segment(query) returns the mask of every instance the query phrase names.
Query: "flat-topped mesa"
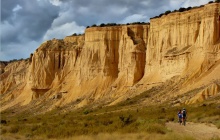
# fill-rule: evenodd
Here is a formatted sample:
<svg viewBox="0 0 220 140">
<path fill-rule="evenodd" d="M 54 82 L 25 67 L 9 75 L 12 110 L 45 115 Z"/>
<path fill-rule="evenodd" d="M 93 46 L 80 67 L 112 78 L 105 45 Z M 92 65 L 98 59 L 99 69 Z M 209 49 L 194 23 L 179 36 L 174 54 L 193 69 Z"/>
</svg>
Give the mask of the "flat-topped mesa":
<svg viewBox="0 0 220 140">
<path fill-rule="evenodd" d="M 84 77 L 81 78 L 86 79 L 92 79 L 98 75 L 108 77 L 117 78 L 118 72 L 118 48 L 121 35 L 121 28 L 120 26 L 116 26 L 114 27 L 94 27 L 86 29 L 85 34 L 85 43 L 82 51 L 82 55 L 80 59 L 82 68 L 81 70 L 82 74 Z"/>
<path fill-rule="evenodd" d="M 60 40 L 55 39 L 44 42 L 31 56 L 30 60 L 25 62 L 25 68 L 21 73 L 16 71 L 16 67 L 21 68 L 19 63 L 10 67 L 11 71 L 8 71 L 9 66 L 1 66 L 3 81 L 1 77 L 1 85 L 5 85 L 1 93 L 6 93 L 13 90 L 19 82 L 19 76 L 13 76 L 13 74 L 19 75 L 23 84 L 19 87 L 20 91 L 14 90 L 13 95 L 7 97 L 7 101 L 12 97 L 17 101 L 4 108 L 16 105 L 17 103 L 28 104 L 31 100 L 36 99 L 44 95 L 42 98 L 49 99 L 60 96 L 61 100 L 56 100 L 54 105 L 64 105 L 74 101 L 81 100 L 78 107 L 86 105 L 96 100 L 108 98 L 110 102 L 127 93 L 126 98 L 139 93 L 129 94 L 134 92 L 130 89 L 135 88 L 138 92 L 158 83 L 164 82 L 175 76 L 179 76 L 183 79 L 187 79 L 184 86 L 195 81 L 196 77 L 202 78 L 206 78 L 204 73 L 210 69 L 214 65 L 218 67 L 220 56 L 220 3 L 212 3 L 202 7 L 183 12 L 174 12 L 155 19 L 151 19 L 151 24 L 124 25 L 116 26 L 95 27 L 87 28 L 84 35 L 77 36 L 73 35 Z M 218 75 L 213 79 L 220 79 Z M 15 95 L 20 97 L 15 99 Z"/>
<path fill-rule="evenodd" d="M 64 42 L 73 43 L 73 45 L 83 46 L 85 38 L 85 36 L 83 35 L 71 35 L 73 36 L 68 36 L 64 38 Z"/>
<path fill-rule="evenodd" d="M 108 81 L 108 85 L 112 84 L 117 78 L 120 73 L 120 79 L 126 81 L 127 85 L 132 85 L 140 80 L 144 74 L 145 56 L 147 41 L 149 25 L 130 25 L 128 26 L 102 27 L 95 27 L 86 29 L 84 36 L 69 36 L 62 40 L 58 40 L 54 39 L 46 42 L 41 45 L 36 51 L 32 57 L 31 70 L 30 69 L 31 76 L 30 81 L 36 98 L 42 95 L 49 90 L 55 86 L 59 85 L 64 80 L 67 74 L 71 74 L 74 80 L 73 85 L 77 83 L 84 83 L 84 85 L 89 81 L 94 80 L 94 78 L 99 79 L 100 83 L 105 83 L 105 78 L 110 78 L 112 82 Z"/>
<path fill-rule="evenodd" d="M 145 51 L 147 42 L 147 32 L 150 25 L 130 25 L 128 26 L 124 26 L 102 27 L 94 27 L 86 29 L 85 36 L 85 44 L 82 51 L 81 61 L 83 68 L 81 71 L 83 76 L 87 76 L 87 80 L 93 78 L 98 75 L 101 75 L 105 77 L 111 77 L 115 79 L 118 78 L 118 74 L 126 76 L 126 79 L 137 82 L 143 75 L 144 63 L 142 63 L 145 59 Z M 139 75 L 136 73 L 141 73 Z"/>
<path fill-rule="evenodd" d="M 146 61 L 145 76 L 148 77 L 156 73 L 159 75 L 155 81 L 164 81 L 176 75 L 180 75 L 184 73 L 187 69 L 192 71 L 196 71 L 201 66 L 204 61 L 206 52 L 213 50 L 214 45 L 219 43 L 220 25 L 220 8 L 219 3 L 214 3 L 212 4 L 208 4 L 203 7 L 183 12 L 174 12 L 160 18 L 152 19 L 151 21 L 147 53 Z"/>
</svg>

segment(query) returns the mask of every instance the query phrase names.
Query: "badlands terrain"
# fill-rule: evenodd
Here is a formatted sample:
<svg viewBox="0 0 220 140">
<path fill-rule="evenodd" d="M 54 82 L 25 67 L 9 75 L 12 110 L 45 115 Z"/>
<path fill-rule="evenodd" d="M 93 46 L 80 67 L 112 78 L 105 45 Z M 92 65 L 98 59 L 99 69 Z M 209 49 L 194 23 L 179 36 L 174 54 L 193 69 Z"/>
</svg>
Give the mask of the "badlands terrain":
<svg viewBox="0 0 220 140">
<path fill-rule="evenodd" d="M 138 23 L 122 25 L 108 24 L 101 26 L 93 26 L 86 29 L 84 34 L 68 36 L 61 40 L 55 39 L 46 41 L 27 59 L 0 63 L 0 83 L 1 87 L 0 96 L 1 119 L 7 122 L 1 125 L 1 133 L 5 139 L 39 139 L 54 138 L 61 139 L 75 137 L 82 135 L 88 135 L 92 138 L 105 137 L 110 140 L 114 135 L 119 139 L 123 135 L 129 139 L 145 139 L 153 137 L 165 139 L 176 139 L 179 135 L 181 139 L 203 139 L 197 136 L 204 134 L 204 139 L 217 139 L 220 135 L 220 29 L 220 3 L 211 3 L 205 5 L 167 13 L 151 19 L 149 23 Z M 188 130 L 185 134 L 180 134 L 182 127 L 177 125 L 176 112 L 184 107 L 188 109 L 190 123 L 184 128 Z M 210 132 L 201 133 L 192 128 L 200 126 Z M 195 131 L 195 135 L 189 134 L 189 131 Z M 207 123 L 205 124 L 193 124 L 195 123 Z"/>
</svg>

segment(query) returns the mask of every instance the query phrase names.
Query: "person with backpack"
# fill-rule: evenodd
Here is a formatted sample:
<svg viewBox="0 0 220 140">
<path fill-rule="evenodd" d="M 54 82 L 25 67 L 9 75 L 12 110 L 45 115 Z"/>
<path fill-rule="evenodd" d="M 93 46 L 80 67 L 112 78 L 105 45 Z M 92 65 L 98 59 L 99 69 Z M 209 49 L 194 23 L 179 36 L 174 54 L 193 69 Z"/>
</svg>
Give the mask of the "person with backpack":
<svg viewBox="0 0 220 140">
<path fill-rule="evenodd" d="M 183 116 L 182 117 L 182 112 L 183 111 L 179 110 L 178 115 L 177 113 L 179 120 L 178 122 L 180 123 L 180 126 L 182 124 L 182 120 Z"/>
<path fill-rule="evenodd" d="M 186 124 L 187 112 L 185 108 L 183 108 L 182 113 L 182 120 L 184 127 Z"/>
</svg>

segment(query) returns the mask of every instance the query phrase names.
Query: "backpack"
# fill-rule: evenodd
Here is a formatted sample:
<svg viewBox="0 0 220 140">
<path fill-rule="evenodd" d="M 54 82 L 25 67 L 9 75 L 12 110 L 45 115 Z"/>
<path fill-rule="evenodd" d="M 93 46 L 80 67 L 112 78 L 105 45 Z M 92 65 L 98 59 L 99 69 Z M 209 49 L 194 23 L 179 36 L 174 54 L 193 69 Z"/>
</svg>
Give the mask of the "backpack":
<svg viewBox="0 0 220 140">
<path fill-rule="evenodd" d="M 182 115 L 183 113 L 183 117 L 186 117 L 186 110 L 183 110 Z"/>
<path fill-rule="evenodd" d="M 182 118 L 182 114 L 180 113 L 178 113 L 178 117 L 181 118 Z"/>
</svg>

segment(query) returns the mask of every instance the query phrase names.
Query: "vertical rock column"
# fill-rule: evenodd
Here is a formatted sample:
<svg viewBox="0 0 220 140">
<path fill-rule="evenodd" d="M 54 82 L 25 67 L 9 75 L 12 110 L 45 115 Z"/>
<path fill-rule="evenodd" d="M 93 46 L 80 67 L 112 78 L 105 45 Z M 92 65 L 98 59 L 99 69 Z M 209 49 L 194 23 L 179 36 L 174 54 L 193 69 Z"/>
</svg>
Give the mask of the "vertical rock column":
<svg viewBox="0 0 220 140">
<path fill-rule="evenodd" d="M 119 69 L 120 73 L 119 75 L 119 79 L 121 78 L 126 81 L 127 85 L 128 86 L 132 86 L 136 83 L 143 77 L 144 73 L 145 64 L 146 52 L 146 45 L 147 45 L 145 41 L 148 35 L 148 29 L 149 25 L 133 25 L 129 26 L 124 26 L 122 29 L 122 36 L 120 41 L 119 50 Z"/>
</svg>

